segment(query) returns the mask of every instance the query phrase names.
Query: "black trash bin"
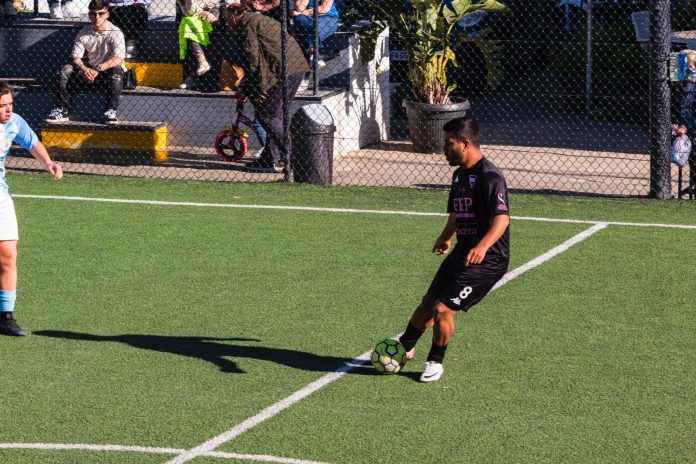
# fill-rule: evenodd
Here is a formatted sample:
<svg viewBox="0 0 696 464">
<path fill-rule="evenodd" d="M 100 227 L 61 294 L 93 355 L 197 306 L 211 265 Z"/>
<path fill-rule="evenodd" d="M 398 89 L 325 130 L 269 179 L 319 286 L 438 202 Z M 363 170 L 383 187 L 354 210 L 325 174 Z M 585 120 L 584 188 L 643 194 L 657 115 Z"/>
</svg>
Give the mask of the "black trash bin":
<svg viewBox="0 0 696 464">
<path fill-rule="evenodd" d="M 296 111 L 291 120 L 290 128 L 292 140 L 293 163 L 294 181 L 322 185 L 332 185 L 334 133 L 336 129 L 330 111 L 322 104 L 309 104 L 303 106 Z"/>
</svg>

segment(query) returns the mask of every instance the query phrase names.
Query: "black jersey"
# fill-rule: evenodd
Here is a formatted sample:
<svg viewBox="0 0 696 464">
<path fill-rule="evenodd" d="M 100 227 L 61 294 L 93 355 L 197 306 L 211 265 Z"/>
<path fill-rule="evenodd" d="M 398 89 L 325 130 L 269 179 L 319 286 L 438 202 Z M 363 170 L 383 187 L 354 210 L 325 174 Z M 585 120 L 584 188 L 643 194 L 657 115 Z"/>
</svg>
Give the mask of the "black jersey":
<svg viewBox="0 0 696 464">
<path fill-rule="evenodd" d="M 486 158 L 482 159 L 469 169 L 462 166 L 454 172 L 448 203 L 448 213 L 455 213 L 457 242 L 453 251 L 454 259 L 464 261 L 469 251 L 480 241 L 490 228 L 491 222 L 495 216 L 502 214 L 509 215 L 508 193 L 504 177 L 495 164 Z M 507 265 L 509 258 L 509 225 L 500 239 L 493 244 L 487 253 L 484 262 L 498 263 Z"/>
</svg>

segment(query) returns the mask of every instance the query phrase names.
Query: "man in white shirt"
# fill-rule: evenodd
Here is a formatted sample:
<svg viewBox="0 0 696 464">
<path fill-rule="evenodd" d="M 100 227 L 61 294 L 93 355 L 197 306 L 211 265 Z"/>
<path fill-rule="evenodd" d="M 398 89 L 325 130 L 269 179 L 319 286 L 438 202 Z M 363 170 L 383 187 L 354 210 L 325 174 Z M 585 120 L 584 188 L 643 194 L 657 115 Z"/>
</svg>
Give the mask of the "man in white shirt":
<svg viewBox="0 0 696 464">
<path fill-rule="evenodd" d="M 121 30 L 108 21 L 109 16 L 108 3 L 104 0 L 92 0 L 89 4 L 89 18 L 91 24 L 80 30 L 75 40 L 72 53 L 72 62 L 64 66 L 59 73 L 59 83 L 58 96 L 59 106 L 53 109 L 47 118 L 46 122 L 63 122 L 69 120 L 70 106 L 70 97 L 69 84 L 80 88 L 84 88 L 93 86 L 106 87 L 108 95 L 107 109 L 104 115 L 104 122 L 111 124 L 118 123 L 116 111 L 119 105 L 120 97 L 123 86 L 123 71 L 122 66 L 125 56 L 125 39 Z"/>
</svg>

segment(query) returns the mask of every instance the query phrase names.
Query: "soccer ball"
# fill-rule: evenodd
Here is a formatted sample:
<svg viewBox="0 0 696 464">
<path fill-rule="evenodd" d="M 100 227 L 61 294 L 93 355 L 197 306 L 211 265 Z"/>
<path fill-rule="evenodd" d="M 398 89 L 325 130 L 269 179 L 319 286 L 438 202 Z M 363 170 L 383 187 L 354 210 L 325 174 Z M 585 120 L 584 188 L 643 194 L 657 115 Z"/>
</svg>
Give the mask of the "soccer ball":
<svg viewBox="0 0 696 464">
<path fill-rule="evenodd" d="M 371 355 L 371 361 L 374 367 L 380 372 L 384 374 L 395 374 L 399 372 L 404 365 L 406 360 L 406 352 L 404 347 L 398 340 L 392 339 L 386 339 L 377 344 Z"/>
</svg>

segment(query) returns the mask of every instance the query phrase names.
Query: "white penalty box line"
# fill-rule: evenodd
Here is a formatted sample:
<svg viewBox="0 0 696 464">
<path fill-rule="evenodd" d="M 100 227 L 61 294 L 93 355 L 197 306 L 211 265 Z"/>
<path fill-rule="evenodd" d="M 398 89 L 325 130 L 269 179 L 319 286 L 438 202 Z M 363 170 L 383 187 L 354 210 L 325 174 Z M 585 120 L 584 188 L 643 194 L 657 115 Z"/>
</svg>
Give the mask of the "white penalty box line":
<svg viewBox="0 0 696 464">
<path fill-rule="evenodd" d="M 72 201 L 124 204 L 134 204 L 164 206 L 216 208 L 243 209 L 260 209 L 297 211 L 320 212 L 348 213 L 431 217 L 441 217 L 448 215 L 444 213 L 409 211 L 342 208 L 294 206 L 290 205 L 269 205 L 247 204 L 188 202 L 128 199 L 72 196 L 40 195 L 32 194 L 13 194 L 12 198 Z M 536 217 L 512 216 L 511 219 L 529 221 L 580 224 L 603 224 L 619 226 L 667 228 L 689 229 L 696 230 L 696 225 L 657 223 L 643 223 L 629 222 L 584 220 Z"/>
</svg>

